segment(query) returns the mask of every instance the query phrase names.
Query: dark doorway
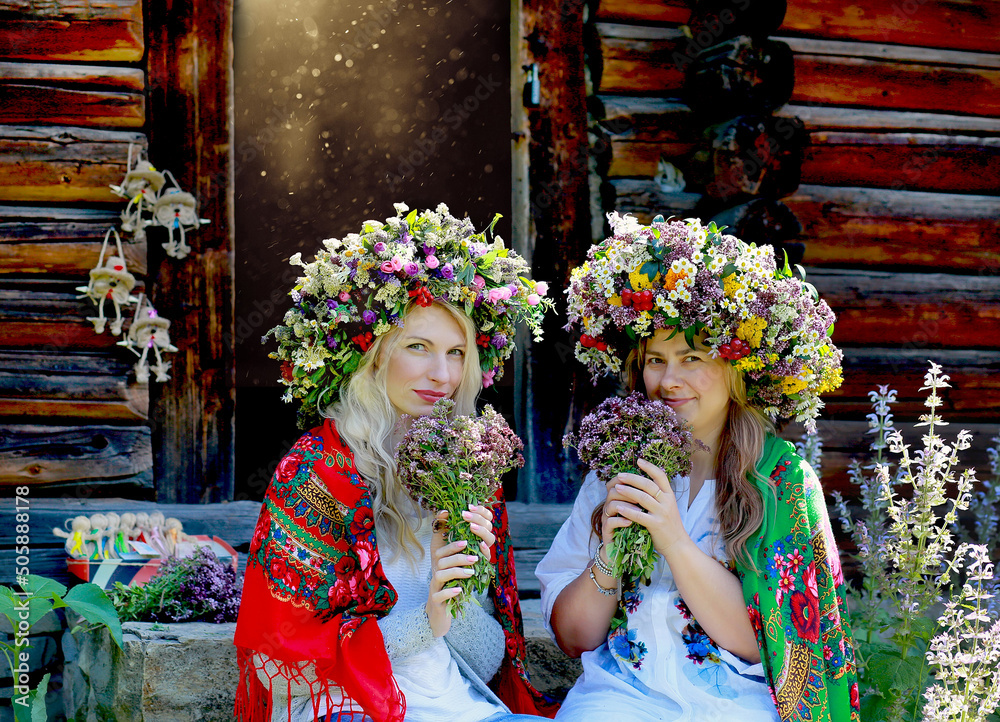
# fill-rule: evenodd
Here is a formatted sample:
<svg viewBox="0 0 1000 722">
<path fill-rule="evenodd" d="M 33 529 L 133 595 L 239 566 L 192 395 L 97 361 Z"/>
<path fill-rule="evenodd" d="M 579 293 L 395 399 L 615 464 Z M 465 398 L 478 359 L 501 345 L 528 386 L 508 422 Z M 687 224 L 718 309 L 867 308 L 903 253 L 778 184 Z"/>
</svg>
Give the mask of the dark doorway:
<svg viewBox="0 0 1000 722">
<path fill-rule="evenodd" d="M 259 339 L 279 321 L 289 303 L 286 294 L 296 278 L 286 260 L 297 251 L 308 259 L 324 239 L 358 231 L 364 220 L 393 216 L 393 202 L 401 201 L 416 209 L 446 203 L 454 215 L 468 215 L 477 226 L 485 226 L 497 211 L 505 216 L 497 230 L 509 243 L 511 198 L 509 4 L 481 0 L 360 3 L 347 0 L 237 0 L 235 30 L 236 319 L 234 343 L 236 356 L 236 499 L 261 498 L 277 460 L 297 437 L 294 406 L 281 403 L 277 366 Z M 510 406 L 512 372 L 485 396 L 502 408 Z"/>
</svg>

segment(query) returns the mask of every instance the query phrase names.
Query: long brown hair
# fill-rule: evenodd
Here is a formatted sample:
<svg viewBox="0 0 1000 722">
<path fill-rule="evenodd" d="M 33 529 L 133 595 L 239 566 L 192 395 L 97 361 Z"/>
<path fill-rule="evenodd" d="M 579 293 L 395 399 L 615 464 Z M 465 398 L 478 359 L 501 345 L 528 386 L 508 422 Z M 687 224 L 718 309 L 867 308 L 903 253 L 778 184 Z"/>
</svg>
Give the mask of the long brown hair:
<svg viewBox="0 0 1000 722">
<path fill-rule="evenodd" d="M 774 432 L 774 426 L 761 413 L 748 404 L 743 375 L 726 362 L 725 367 L 730 403 L 726 421 L 721 434 L 715 467 L 716 491 L 716 511 L 727 557 L 750 567 L 756 567 L 747 550 L 747 542 L 760 527 L 764 520 L 764 504 L 754 480 L 759 477 L 756 466 L 762 454 L 767 435 Z M 624 380 L 629 390 L 646 392 L 642 377 L 647 339 L 630 351 L 623 369 Z M 604 502 L 594 509 L 591 520 L 594 533 L 600 538 Z"/>
</svg>

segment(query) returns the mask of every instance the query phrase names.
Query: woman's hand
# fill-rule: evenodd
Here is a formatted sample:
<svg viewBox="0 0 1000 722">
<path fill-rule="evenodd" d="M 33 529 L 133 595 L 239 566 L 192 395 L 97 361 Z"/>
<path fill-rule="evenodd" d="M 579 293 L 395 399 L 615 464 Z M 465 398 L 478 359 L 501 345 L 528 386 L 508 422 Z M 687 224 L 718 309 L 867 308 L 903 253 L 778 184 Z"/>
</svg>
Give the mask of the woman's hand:
<svg viewBox="0 0 1000 722">
<path fill-rule="evenodd" d="M 606 544 L 611 541 L 611 535 L 615 528 L 627 526 L 634 522 L 644 526 L 650 533 L 656 551 L 665 557 L 678 542 L 691 541 L 681 521 L 675 497 L 666 474 L 658 467 L 640 458 L 638 467 L 647 474 L 648 478 L 637 474 L 621 473 L 612 478 L 607 484 L 608 494 L 605 506 L 605 518 L 602 527 L 602 537 Z"/>
<path fill-rule="evenodd" d="M 447 582 L 457 579 L 464 579 L 472 576 L 472 565 L 480 558 L 475 554 L 469 553 L 466 548 L 468 543 L 463 539 L 446 545 L 445 533 L 448 511 L 442 511 L 436 516 L 431 541 L 431 578 L 428 598 L 425 608 L 431 629 L 435 637 L 444 636 L 450 629 L 452 617 L 448 609 L 448 602 L 460 593 L 459 587 L 443 588 Z M 493 513 L 487 507 L 470 505 L 470 509 L 462 513 L 463 519 L 468 522 L 473 533 L 480 538 L 479 548 L 485 558 L 490 559 L 490 548 L 496 540 L 492 530 Z"/>
</svg>

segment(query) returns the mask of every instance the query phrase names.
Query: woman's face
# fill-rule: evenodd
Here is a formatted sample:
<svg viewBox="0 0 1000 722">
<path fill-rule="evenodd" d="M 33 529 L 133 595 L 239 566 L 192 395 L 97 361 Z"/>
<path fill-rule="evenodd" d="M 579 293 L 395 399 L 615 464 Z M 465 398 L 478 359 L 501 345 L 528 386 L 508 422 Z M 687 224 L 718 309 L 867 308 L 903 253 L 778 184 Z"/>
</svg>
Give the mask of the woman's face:
<svg viewBox="0 0 1000 722">
<path fill-rule="evenodd" d="M 696 351 L 689 347 L 682 332 L 670 337 L 671 329 L 661 329 L 656 332 L 646 347 L 643 378 L 649 398 L 661 400 L 692 425 L 695 437 L 712 445 L 721 433 L 727 417 L 730 399 L 724 360 L 711 358 L 707 350 L 696 341 Z"/>
<path fill-rule="evenodd" d="M 464 371 L 466 340 L 463 329 L 448 311 L 435 304 L 426 307 L 414 306 L 406 316 L 400 333 L 402 337 L 388 359 L 386 387 L 389 399 L 397 413 L 418 416 L 429 414 L 435 402 L 443 397 L 451 398 L 460 384 Z"/>
</svg>

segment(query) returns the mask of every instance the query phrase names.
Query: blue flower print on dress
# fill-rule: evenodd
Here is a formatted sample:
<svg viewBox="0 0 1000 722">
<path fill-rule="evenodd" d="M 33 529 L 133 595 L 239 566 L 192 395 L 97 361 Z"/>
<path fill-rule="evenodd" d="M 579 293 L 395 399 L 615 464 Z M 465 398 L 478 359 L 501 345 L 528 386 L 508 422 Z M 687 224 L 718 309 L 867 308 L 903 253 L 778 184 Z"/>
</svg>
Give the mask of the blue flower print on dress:
<svg viewBox="0 0 1000 722">
<path fill-rule="evenodd" d="M 634 614 L 643 600 L 643 593 L 638 589 L 634 587 L 630 589 L 623 589 L 621 604 L 625 609 L 628 614 Z"/>
<path fill-rule="evenodd" d="M 636 630 L 629 630 L 623 625 L 614 630 L 609 634 L 608 643 L 610 651 L 620 660 L 630 665 L 637 670 L 641 669 L 643 659 L 647 653 L 647 648 L 644 642 L 638 641 Z"/>
</svg>

